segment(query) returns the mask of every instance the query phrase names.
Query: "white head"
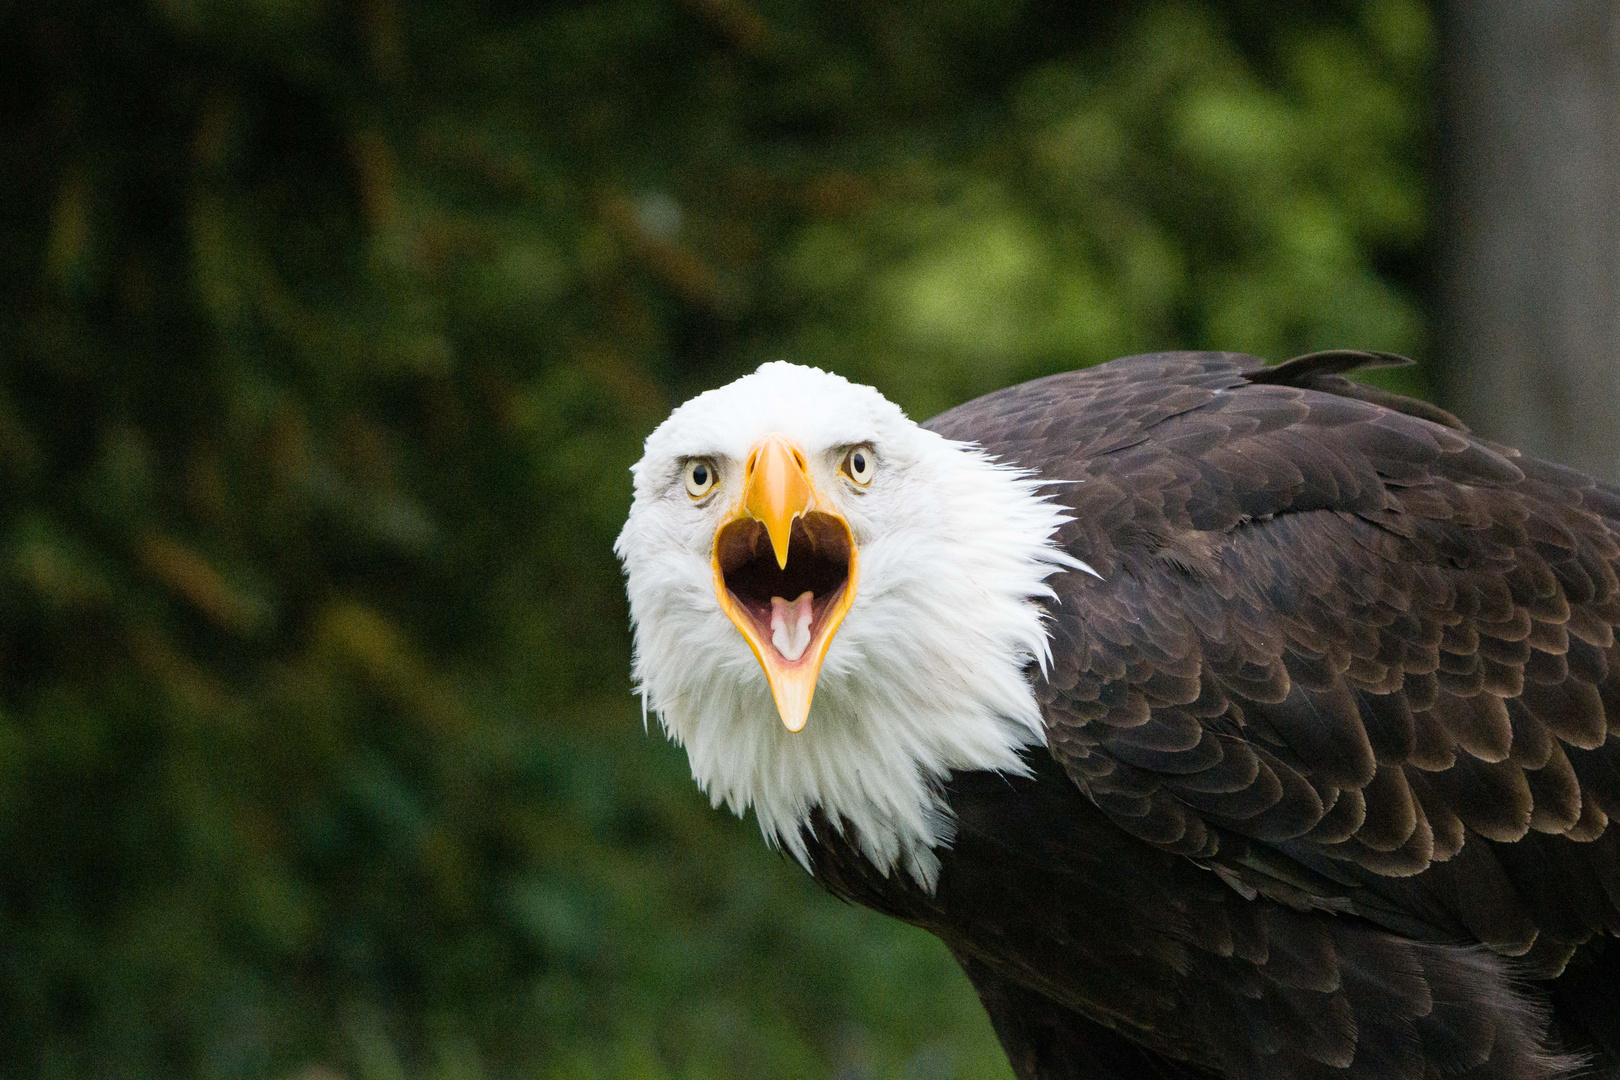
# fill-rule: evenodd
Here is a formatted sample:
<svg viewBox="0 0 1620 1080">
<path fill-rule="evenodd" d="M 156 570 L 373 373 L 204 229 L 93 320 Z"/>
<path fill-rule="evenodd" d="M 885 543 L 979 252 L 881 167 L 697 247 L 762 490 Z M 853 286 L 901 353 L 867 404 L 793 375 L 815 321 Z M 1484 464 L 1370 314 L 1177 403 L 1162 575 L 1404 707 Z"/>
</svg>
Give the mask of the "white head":
<svg viewBox="0 0 1620 1080">
<path fill-rule="evenodd" d="M 930 889 L 939 865 L 932 849 L 953 835 L 939 785 L 954 770 L 1026 771 L 1019 751 L 1046 738 L 1025 667 L 1049 658 L 1040 600 L 1051 595 L 1044 581 L 1055 569 L 1076 565 L 1050 539 L 1064 517 L 1026 474 L 919 427 L 875 390 L 816 369 L 771 362 L 750 375 L 686 402 L 651 434 L 634 472 L 634 503 L 614 549 L 625 567 L 635 638 L 635 671 L 645 707 L 656 712 L 670 738 L 687 749 L 695 778 L 717 807 L 722 801 L 740 814 L 752 805 L 767 839 L 806 859 L 801 827 L 818 805 L 885 874 L 899 865 Z"/>
</svg>

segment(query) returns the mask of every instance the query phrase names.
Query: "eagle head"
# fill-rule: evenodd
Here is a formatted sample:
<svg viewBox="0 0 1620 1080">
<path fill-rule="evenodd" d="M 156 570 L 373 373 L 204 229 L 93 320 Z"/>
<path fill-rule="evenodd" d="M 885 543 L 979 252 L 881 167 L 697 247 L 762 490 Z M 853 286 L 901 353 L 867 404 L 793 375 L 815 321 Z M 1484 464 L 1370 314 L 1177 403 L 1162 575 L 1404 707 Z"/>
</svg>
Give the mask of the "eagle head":
<svg viewBox="0 0 1620 1080">
<path fill-rule="evenodd" d="M 614 548 L 625 569 L 634 637 L 634 672 L 645 707 L 688 753 L 694 777 L 716 806 L 723 802 L 739 815 L 752 806 L 766 838 L 807 863 L 804 830 L 816 808 L 886 874 L 898 865 L 931 888 L 939 866 L 932 849 L 953 835 L 940 785 L 956 769 L 1026 772 L 1019 751 L 1046 740 L 1028 671 L 1049 656 L 1041 603 L 1053 596 L 1045 579 L 1059 568 L 1081 565 L 1058 550 L 1052 536 L 1065 518 L 1030 474 L 919 426 L 875 390 L 813 368 L 771 362 L 739 380 L 685 402 L 649 436 L 633 472 L 634 504 Z"/>
</svg>

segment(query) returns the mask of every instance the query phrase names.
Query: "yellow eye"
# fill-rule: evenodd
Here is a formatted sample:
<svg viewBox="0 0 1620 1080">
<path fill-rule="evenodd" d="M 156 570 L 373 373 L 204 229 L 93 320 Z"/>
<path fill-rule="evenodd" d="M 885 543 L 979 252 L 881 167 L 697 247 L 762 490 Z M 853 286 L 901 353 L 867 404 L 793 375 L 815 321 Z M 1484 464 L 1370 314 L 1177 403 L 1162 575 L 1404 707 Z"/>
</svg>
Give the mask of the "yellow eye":
<svg viewBox="0 0 1620 1080">
<path fill-rule="evenodd" d="M 871 448 L 862 446 L 850 449 L 846 454 L 842 466 L 842 471 L 857 484 L 863 487 L 869 485 L 875 474 L 875 458 Z"/>
<path fill-rule="evenodd" d="M 692 499 L 700 499 L 707 495 L 716 485 L 718 478 L 716 471 L 712 463 L 706 459 L 691 459 L 686 464 L 684 470 L 685 488 Z"/>
</svg>

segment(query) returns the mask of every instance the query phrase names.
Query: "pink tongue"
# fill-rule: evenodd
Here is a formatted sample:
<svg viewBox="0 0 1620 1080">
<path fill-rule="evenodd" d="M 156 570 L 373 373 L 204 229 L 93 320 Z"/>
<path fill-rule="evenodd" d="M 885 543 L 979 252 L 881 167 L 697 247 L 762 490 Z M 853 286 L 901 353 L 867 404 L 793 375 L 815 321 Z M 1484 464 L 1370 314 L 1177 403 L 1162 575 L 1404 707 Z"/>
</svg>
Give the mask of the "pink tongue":
<svg viewBox="0 0 1620 1080">
<path fill-rule="evenodd" d="M 811 639 L 810 627 L 813 616 L 813 592 L 807 591 L 791 602 L 779 597 L 771 597 L 772 612 L 771 616 L 772 642 L 779 653 L 788 661 L 796 661 L 802 656 Z"/>
</svg>

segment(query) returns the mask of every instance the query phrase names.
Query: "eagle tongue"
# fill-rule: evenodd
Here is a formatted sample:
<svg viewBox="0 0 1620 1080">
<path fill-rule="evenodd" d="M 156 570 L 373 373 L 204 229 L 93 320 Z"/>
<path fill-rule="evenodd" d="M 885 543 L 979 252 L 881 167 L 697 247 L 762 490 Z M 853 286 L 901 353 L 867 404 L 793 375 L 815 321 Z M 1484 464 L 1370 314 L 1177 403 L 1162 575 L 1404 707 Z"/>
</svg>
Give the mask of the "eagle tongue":
<svg viewBox="0 0 1620 1080">
<path fill-rule="evenodd" d="M 780 654 L 789 661 L 798 661 L 811 641 L 810 627 L 813 617 L 813 592 L 806 591 L 791 602 L 775 595 L 771 599 L 772 611 L 771 615 L 772 643 Z"/>
</svg>

